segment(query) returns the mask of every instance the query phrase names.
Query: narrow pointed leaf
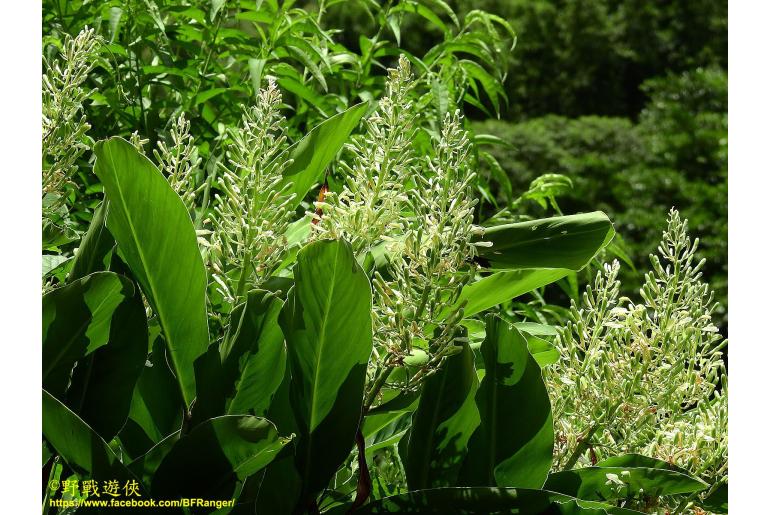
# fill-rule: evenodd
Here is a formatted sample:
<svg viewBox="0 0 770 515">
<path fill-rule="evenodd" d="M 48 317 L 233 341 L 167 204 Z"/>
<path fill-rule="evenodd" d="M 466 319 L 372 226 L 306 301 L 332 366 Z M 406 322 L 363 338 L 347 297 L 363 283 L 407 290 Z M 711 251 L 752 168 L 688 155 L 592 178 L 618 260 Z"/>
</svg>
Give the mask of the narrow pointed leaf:
<svg viewBox="0 0 770 515">
<path fill-rule="evenodd" d="M 74 258 L 72 268 L 68 277 L 68 283 L 95 272 L 107 269 L 109 255 L 115 244 L 114 239 L 107 229 L 106 224 L 106 215 L 108 208 L 108 202 L 103 201 L 95 211 L 88 229 L 81 241 Z"/>
<path fill-rule="evenodd" d="M 289 157 L 293 160 L 291 165 L 285 169 L 283 181 L 276 189 L 280 189 L 287 184 L 292 183 L 286 194 L 296 194 L 291 206 L 298 206 L 313 185 L 320 181 L 326 168 L 330 164 L 358 124 L 368 108 L 368 104 L 361 103 L 350 108 L 343 112 L 331 117 L 314 128 L 296 144 L 291 148 Z"/>
</svg>

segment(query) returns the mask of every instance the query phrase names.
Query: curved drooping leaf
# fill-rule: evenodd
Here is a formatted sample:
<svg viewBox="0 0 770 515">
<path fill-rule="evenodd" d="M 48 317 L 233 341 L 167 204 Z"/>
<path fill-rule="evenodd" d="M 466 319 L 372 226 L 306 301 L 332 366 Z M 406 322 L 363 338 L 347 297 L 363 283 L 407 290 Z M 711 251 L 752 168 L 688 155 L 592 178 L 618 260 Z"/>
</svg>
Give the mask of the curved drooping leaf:
<svg viewBox="0 0 770 515">
<path fill-rule="evenodd" d="M 231 324 L 225 339 L 226 346 L 220 349 L 223 370 L 227 378 L 232 378 L 233 392 L 227 410 L 228 414 L 250 413 L 262 416 L 267 410 L 274 394 L 283 380 L 286 363 L 286 353 L 283 334 L 278 323 L 278 317 L 283 306 L 283 301 L 270 292 L 259 290 L 250 292 L 244 305 L 234 310 L 231 319 Z"/>
<path fill-rule="evenodd" d="M 542 490 L 514 488 L 473 487 L 475 488 L 440 488 L 412 491 L 403 494 L 387 497 L 368 504 L 353 512 L 357 514 L 408 513 L 433 514 L 473 514 L 484 515 L 492 513 L 499 514 L 538 515 L 546 514 L 578 515 L 630 515 L 638 512 L 610 506 L 599 502 L 583 501 L 561 494 Z M 346 507 L 327 512 L 334 515 L 345 513 Z"/>
<path fill-rule="evenodd" d="M 286 365 L 286 354 L 283 335 L 277 320 L 284 302 L 273 293 L 263 290 L 253 290 L 247 294 L 247 301 L 235 307 L 231 314 L 227 332 L 221 344 L 213 343 L 206 354 L 197 359 L 195 364 L 197 391 L 192 420 L 194 424 L 222 414 L 245 414 L 263 416 L 270 405 L 271 399 L 281 383 Z"/>
<path fill-rule="evenodd" d="M 108 343 L 80 360 L 72 375 L 71 383 L 66 395 L 66 403 L 72 409 L 104 439 L 109 442 L 124 425 L 129 414 L 134 388 L 144 367 L 148 348 L 148 331 L 145 309 L 138 287 L 132 297 L 128 298 L 115 309 L 110 326 Z"/>
<path fill-rule="evenodd" d="M 526 340 L 517 329 L 494 315 L 486 317 L 486 337 L 481 347 L 486 371 L 475 397 L 480 417 L 480 425 L 471 438 L 468 446 L 469 450 L 461 475 L 461 484 L 472 486 L 514 486 L 524 488 L 541 488 L 547 477 L 552 463 L 554 433 L 550 402 L 540 369 L 535 360 L 529 353 Z"/>
<path fill-rule="evenodd" d="M 560 355 L 558 349 L 552 344 L 546 340 L 522 331 L 521 331 L 527 341 L 528 349 L 540 368 L 553 364 L 558 361 Z"/>
<path fill-rule="evenodd" d="M 177 499 L 183 497 L 211 499 L 221 499 L 232 498 L 236 483 L 259 471 L 272 461 L 287 441 L 279 437 L 274 425 L 265 419 L 251 416 L 235 416 L 229 415 L 211 419 L 197 426 L 188 434 L 178 440 L 162 460 L 153 477 L 151 490 L 154 497 Z"/>
<path fill-rule="evenodd" d="M 106 224 L 106 215 L 108 208 L 108 201 L 103 201 L 95 211 L 88 229 L 82 239 L 73 259 L 73 265 L 68 277 L 68 283 L 94 272 L 107 269 L 108 265 L 107 260 L 115 243 L 114 239 L 107 229 Z"/>
<path fill-rule="evenodd" d="M 555 363 L 559 357 L 559 351 L 552 343 L 536 335 L 543 335 L 552 336 L 556 334 L 555 328 L 546 325 L 533 323 L 519 322 L 512 325 L 519 330 L 526 339 L 529 352 L 541 368 Z M 473 319 L 466 319 L 461 323 L 469 329 L 469 335 L 471 338 L 471 348 L 474 350 L 480 349 L 481 344 L 485 336 L 485 324 L 481 321 Z"/>
<path fill-rule="evenodd" d="M 300 436 L 297 442 L 296 466 L 302 481 L 302 498 L 306 501 L 326 486 L 338 467 L 348 455 L 353 445 L 361 414 L 366 366 L 372 349 L 371 294 L 369 282 L 347 242 L 335 240 L 324 240 L 309 244 L 299 252 L 294 270 L 295 286 L 290 292 L 279 319 L 286 341 L 291 374 L 290 398 Z"/>
<path fill-rule="evenodd" d="M 94 151 L 97 157 L 94 171 L 101 181 L 109 204 L 107 227 L 118 244 L 118 251 L 139 282 L 160 322 L 167 344 L 175 373 L 185 402 L 189 406 L 195 394 L 194 360 L 206 351 L 208 344 L 208 333 L 205 300 L 207 278 L 192 222 L 184 204 L 152 162 L 140 153 L 128 142 L 118 137 L 96 143 Z"/>
<path fill-rule="evenodd" d="M 473 354 L 468 344 L 463 344 L 462 352 L 448 358 L 440 369 L 425 381 L 417 410 L 413 414 L 406 455 L 401 457 L 409 488 L 413 490 L 444 486 L 455 486 L 458 472 L 467 452 L 467 443 L 480 421 L 474 398 L 478 384 Z"/>
<path fill-rule="evenodd" d="M 108 343 L 114 316 L 122 304 L 129 302 L 134 295 L 133 282 L 112 272 L 98 272 L 85 277 L 70 284 L 54 290 L 43 296 L 42 309 L 42 383 L 44 388 L 54 396 L 62 398 L 68 385 L 72 369 L 75 363 Z"/>
<path fill-rule="evenodd" d="M 684 494 L 702 491 L 708 486 L 706 483 L 681 471 L 667 468 L 655 468 L 631 466 L 596 466 L 563 471 L 551 474 L 545 484 L 545 489 L 588 500 L 605 500 L 620 499 L 637 495 L 643 491 L 643 495 L 654 496 Z"/>
<path fill-rule="evenodd" d="M 292 164 L 284 170 L 283 179 L 277 188 L 279 190 L 291 183 L 286 193 L 296 195 L 289 207 L 296 207 L 304 198 L 308 192 L 322 177 L 323 172 L 340 150 L 358 124 L 368 108 L 368 103 L 360 103 L 332 117 L 315 127 L 289 150 L 289 158 L 293 160 Z"/>
<path fill-rule="evenodd" d="M 131 473 L 121 462 L 104 440 L 90 428 L 87 424 L 68 408 L 44 389 L 42 393 L 43 427 L 43 436 L 50 445 L 64 460 L 75 473 L 82 479 L 93 479 L 99 481 L 117 480 L 121 482 L 137 479 Z"/>
<path fill-rule="evenodd" d="M 561 268 L 571 270 L 579 270 L 589 262 L 598 251 L 612 240 L 614 233 L 613 225 L 605 214 L 597 211 L 589 213 L 548 218 L 484 228 L 482 233 L 474 238 L 474 242 L 478 243 L 478 255 L 489 267 L 497 269 Z"/>
<path fill-rule="evenodd" d="M 578 270 L 587 264 L 599 250 L 610 242 L 614 234 L 613 226 L 602 212 L 538 220 L 486 229 L 484 236 L 478 236 L 476 240 L 492 243 L 492 247 L 478 246 L 479 257 L 490 267 L 502 270 L 487 276 L 464 287 L 453 309 L 465 304 L 464 311 L 465 316 L 473 315 L 563 278 L 572 271 Z M 448 316 L 453 310 L 447 309 L 443 315 Z"/>
<path fill-rule="evenodd" d="M 541 287 L 559 280 L 568 274 L 570 270 L 562 269 L 526 269 L 498 272 L 465 286 L 462 290 L 457 302 L 453 307 L 458 308 L 465 302 L 464 313 L 466 317 L 483 311 Z M 450 314 L 452 310 L 447 310 L 445 316 Z"/>
</svg>

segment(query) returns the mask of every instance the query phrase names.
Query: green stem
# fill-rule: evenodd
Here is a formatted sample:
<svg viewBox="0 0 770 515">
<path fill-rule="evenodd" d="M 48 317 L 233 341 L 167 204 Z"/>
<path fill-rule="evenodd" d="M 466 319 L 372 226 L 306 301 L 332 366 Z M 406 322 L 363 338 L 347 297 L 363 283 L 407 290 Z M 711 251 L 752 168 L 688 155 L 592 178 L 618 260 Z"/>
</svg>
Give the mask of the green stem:
<svg viewBox="0 0 770 515">
<path fill-rule="evenodd" d="M 590 440 L 595 433 L 599 429 L 599 424 L 595 423 L 588 432 L 585 437 L 583 437 L 564 466 L 564 470 L 568 470 L 572 468 L 577 462 L 581 455 L 587 450 L 590 443 Z"/>
<path fill-rule="evenodd" d="M 366 397 L 364 404 L 364 413 L 368 412 L 368 411 L 376 399 L 380 391 L 384 385 L 387 379 L 394 368 L 393 366 L 388 366 L 383 369 L 376 378 Z M 387 355 L 385 361 L 387 361 L 389 355 Z"/>
</svg>

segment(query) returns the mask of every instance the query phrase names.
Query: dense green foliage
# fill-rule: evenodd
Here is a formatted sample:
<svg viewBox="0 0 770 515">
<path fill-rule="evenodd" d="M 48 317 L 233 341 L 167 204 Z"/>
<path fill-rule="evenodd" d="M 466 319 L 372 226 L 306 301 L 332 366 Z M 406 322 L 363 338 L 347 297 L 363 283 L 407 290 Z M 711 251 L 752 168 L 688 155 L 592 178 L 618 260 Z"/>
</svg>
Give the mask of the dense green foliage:
<svg viewBox="0 0 770 515">
<path fill-rule="evenodd" d="M 643 270 L 648 255 L 656 250 L 660 228 L 665 222 L 665 206 L 676 206 L 690 222 L 690 227 L 701 239 L 700 255 L 708 260 L 703 272 L 714 288 L 720 303 L 721 324 L 726 326 L 727 288 L 727 86 L 726 74 L 718 69 L 705 69 L 647 81 L 643 88 L 651 97 L 637 124 L 625 118 L 586 116 L 577 118 L 549 115 L 514 124 L 492 120 L 474 124 L 475 131 L 495 134 L 509 145 L 487 147 L 510 178 L 513 191 L 527 191 L 531 182 L 545 173 L 565 175 L 564 186 L 555 193 L 558 207 L 567 212 L 600 209 L 611 214 L 633 265 Z M 521 202 L 518 207 L 531 216 L 542 216 L 544 209 L 537 202 Z M 626 283 L 639 284 L 642 274 L 626 265 L 620 272 Z M 505 195 L 500 191 L 498 201 L 505 202 Z"/>
<path fill-rule="evenodd" d="M 545 116 L 514 125 L 469 123 L 464 114 L 509 115 L 519 87 L 507 70 L 516 35 L 507 18 L 443 0 L 281 2 L 234 0 L 44 1 L 42 182 L 43 318 L 43 514 L 86 512 L 88 507 L 57 509 L 49 500 L 99 500 L 90 484 L 120 480 L 135 498 L 234 500 L 234 506 L 163 509 L 175 513 L 552 513 L 621 514 L 693 509 L 726 512 L 726 377 L 720 351 L 727 345 L 712 322 L 713 300 L 698 274 L 704 269 L 675 209 L 636 305 L 619 298 L 618 264 L 609 265 L 579 300 L 579 281 L 610 255 L 637 262 L 657 237 L 671 203 L 690 215 L 719 274 L 724 251 L 704 213 L 721 192 L 726 148 L 723 73 L 716 67 L 644 83 L 650 102 L 635 123 L 619 118 Z M 586 2 L 578 10 L 540 1 L 536 6 L 563 23 L 594 14 L 629 16 L 633 6 Z M 667 26 L 680 12 L 661 5 L 649 14 L 652 26 Z M 550 284 L 559 284 L 573 306 L 548 305 Z M 514 20 L 530 7 L 516 1 L 500 12 Z M 691 66 L 684 50 L 671 68 Z M 690 32 L 676 29 L 669 36 L 673 45 Z M 568 37 L 563 44 L 579 53 L 587 51 Z M 654 62 L 654 55 L 633 55 L 636 63 Z M 715 14 L 704 8 L 707 26 Z"/>
<path fill-rule="evenodd" d="M 511 69 L 505 85 L 511 100 L 505 118 L 512 120 L 541 116 L 552 113 L 573 117 L 589 115 L 636 117 L 649 98 L 640 88 L 646 79 L 681 73 L 700 67 L 727 67 L 727 0 L 704 0 L 697 2 L 676 0 L 457 0 L 460 10 L 483 9 L 500 14 L 513 25 L 518 35 L 517 50 L 509 56 Z"/>
</svg>

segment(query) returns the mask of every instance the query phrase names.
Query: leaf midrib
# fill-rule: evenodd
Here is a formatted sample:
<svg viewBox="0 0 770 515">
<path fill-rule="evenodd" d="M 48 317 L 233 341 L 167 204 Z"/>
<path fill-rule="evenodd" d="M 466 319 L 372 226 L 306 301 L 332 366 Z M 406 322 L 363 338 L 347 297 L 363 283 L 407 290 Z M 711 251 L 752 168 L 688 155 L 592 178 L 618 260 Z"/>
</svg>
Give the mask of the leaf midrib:
<svg viewBox="0 0 770 515">
<path fill-rule="evenodd" d="M 338 262 L 339 252 L 341 245 L 335 245 L 334 266 L 326 299 L 323 308 L 322 322 L 320 331 L 319 346 L 316 363 L 312 393 L 311 406 L 310 423 L 309 427 L 311 434 L 316 425 L 317 397 L 316 393 L 319 382 L 323 351 L 325 347 L 327 337 L 326 328 L 329 318 L 329 312 L 333 295 L 336 285 L 336 278 L 338 267 Z"/>
<path fill-rule="evenodd" d="M 134 239 L 139 256 L 149 288 L 154 302 L 154 307 L 158 314 L 159 320 L 168 344 L 169 349 L 173 350 L 170 354 L 174 364 L 175 372 L 180 383 L 180 389 L 186 404 L 187 402 L 187 397 L 185 389 L 181 384 L 182 380 L 179 371 L 179 364 L 175 355 L 176 348 L 174 344 L 174 340 L 167 328 L 166 318 L 164 315 L 165 310 L 161 307 L 161 303 L 157 301 L 156 289 L 155 285 L 148 270 L 147 262 L 136 230 L 125 201 L 123 190 L 120 183 L 120 178 L 115 164 L 113 152 L 105 149 L 107 154 L 109 155 L 110 163 L 114 172 L 115 182 L 122 208 L 133 239 Z M 106 222 L 109 222 L 109 214 Z"/>
</svg>

